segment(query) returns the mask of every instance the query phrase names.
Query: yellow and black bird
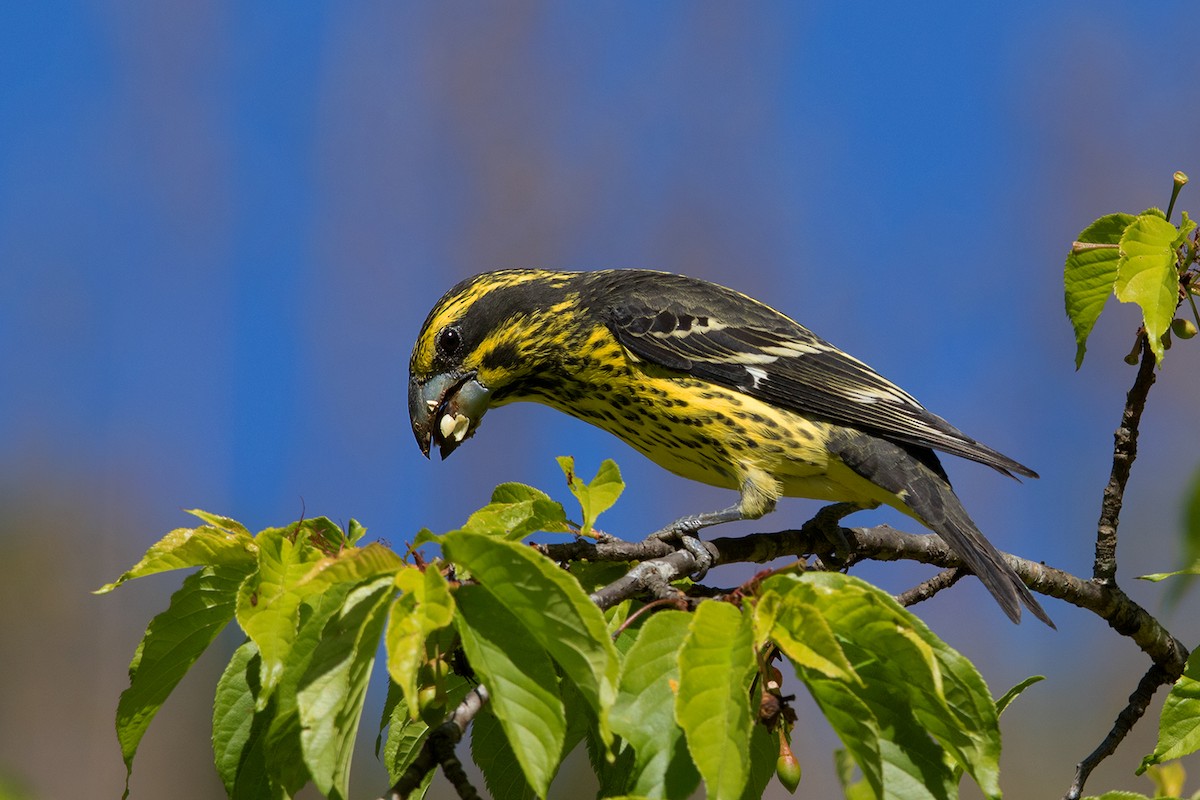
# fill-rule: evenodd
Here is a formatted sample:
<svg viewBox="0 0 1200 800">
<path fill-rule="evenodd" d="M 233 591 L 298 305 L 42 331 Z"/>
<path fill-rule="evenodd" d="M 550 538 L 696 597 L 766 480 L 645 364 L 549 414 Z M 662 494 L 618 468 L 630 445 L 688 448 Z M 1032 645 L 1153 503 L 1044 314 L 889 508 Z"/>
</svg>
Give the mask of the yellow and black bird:
<svg viewBox="0 0 1200 800">
<path fill-rule="evenodd" d="M 728 288 L 687 276 L 646 270 L 593 271 L 505 270 L 480 274 L 456 284 L 431 310 L 416 341 L 410 363 L 409 408 L 414 433 L 425 456 L 435 444 L 444 458 L 475 432 L 488 408 L 516 401 L 538 401 L 612 432 L 664 468 L 684 477 L 741 492 L 739 502 L 728 509 L 683 518 L 664 530 L 685 536 L 720 522 L 758 518 L 772 510 L 781 495 L 848 502 L 869 508 L 886 502 L 941 535 L 966 566 L 979 577 L 1009 617 L 1019 622 L 1022 603 L 1047 624 L 1053 624 L 1026 586 L 974 524 L 953 491 L 934 449 L 986 464 L 1007 475 L 1037 476 L 1031 469 L 963 434 L 890 381 L 771 307 Z"/>
</svg>

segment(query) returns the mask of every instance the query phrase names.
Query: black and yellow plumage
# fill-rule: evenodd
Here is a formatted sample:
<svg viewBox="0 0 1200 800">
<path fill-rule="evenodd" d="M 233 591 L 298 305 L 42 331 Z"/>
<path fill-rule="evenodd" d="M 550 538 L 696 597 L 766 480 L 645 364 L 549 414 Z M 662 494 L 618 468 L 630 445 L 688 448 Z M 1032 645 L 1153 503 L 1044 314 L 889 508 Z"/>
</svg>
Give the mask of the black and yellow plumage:
<svg viewBox="0 0 1200 800">
<path fill-rule="evenodd" d="M 457 284 L 430 310 L 410 360 L 410 413 L 416 438 L 426 456 L 435 444 L 444 458 L 476 430 L 488 407 L 524 400 L 544 403 L 614 433 L 661 466 L 684 477 L 741 492 L 737 506 L 678 521 L 672 529 L 685 534 L 722 521 L 757 518 L 772 510 L 780 495 L 895 507 L 938 533 L 993 594 L 1010 619 L 1019 620 L 1021 602 L 1047 624 L 1051 623 L 1031 593 L 977 528 L 953 492 L 934 449 L 986 464 L 1005 474 L 1037 477 L 1032 470 L 963 434 L 897 386 L 778 311 L 737 291 L 691 277 L 645 270 L 577 272 L 506 270 L 481 274 Z"/>
</svg>

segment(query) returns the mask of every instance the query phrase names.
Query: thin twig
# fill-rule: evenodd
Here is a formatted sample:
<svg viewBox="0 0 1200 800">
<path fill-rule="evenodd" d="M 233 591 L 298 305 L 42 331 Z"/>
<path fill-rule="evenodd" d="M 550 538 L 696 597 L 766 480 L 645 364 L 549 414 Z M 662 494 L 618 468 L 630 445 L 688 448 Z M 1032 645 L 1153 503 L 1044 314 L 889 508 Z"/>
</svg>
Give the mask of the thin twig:
<svg viewBox="0 0 1200 800">
<path fill-rule="evenodd" d="M 1114 583 L 1117 566 L 1116 552 L 1119 517 L 1123 502 L 1123 496 L 1132 464 L 1136 457 L 1139 425 L 1149 391 L 1155 380 L 1155 359 L 1146 332 L 1140 332 L 1141 359 L 1135 380 L 1127 395 L 1120 425 L 1114 434 L 1114 444 L 1111 475 L 1103 493 L 1102 508 L 1098 523 L 1093 576 L 1096 581 L 1107 584 Z"/>
<path fill-rule="evenodd" d="M 961 568 L 953 568 L 941 571 L 933 577 L 904 592 L 896 595 L 897 602 L 901 605 L 907 607 L 929 599 L 941 591 L 952 586 L 959 580 L 970 573 Z"/>
<path fill-rule="evenodd" d="M 1074 781 L 1063 800 L 1079 800 L 1084 785 L 1091 772 L 1099 763 L 1112 754 L 1134 725 L 1143 715 L 1157 689 L 1164 684 L 1173 683 L 1178 676 L 1169 676 L 1158 664 L 1154 664 L 1143 677 L 1135 690 L 1130 696 L 1127 704 L 1117 717 L 1110 732 L 1096 749 L 1078 764 Z"/>
<path fill-rule="evenodd" d="M 1090 773 L 1101 761 L 1111 755 L 1141 716 L 1158 686 L 1178 680 L 1186 661 L 1187 649 L 1167 633 L 1158 621 L 1130 600 L 1116 582 L 1118 529 L 1124 494 L 1132 465 L 1136 458 L 1139 426 L 1149 392 L 1155 381 L 1156 360 L 1145 328 L 1139 332 L 1140 352 L 1139 368 L 1127 396 L 1119 427 L 1115 431 L 1111 473 L 1103 492 L 1101 513 L 1098 521 L 1092 582 L 1102 589 L 1112 612 L 1102 615 L 1114 630 L 1135 639 L 1151 627 L 1150 638 L 1164 649 L 1152 651 L 1142 646 L 1155 662 L 1140 682 L 1103 742 L 1077 766 L 1076 776 L 1066 796 L 1070 800 L 1077 800 Z"/>
<path fill-rule="evenodd" d="M 630 569 L 624 576 L 592 594 L 591 599 L 601 610 L 609 608 L 627 599 L 648 591 L 657 596 L 663 586 L 693 572 L 698 565 L 694 556 L 686 550 L 681 549 L 662 557 L 644 561 Z M 712 551 L 712 544 L 706 545 Z"/>
</svg>

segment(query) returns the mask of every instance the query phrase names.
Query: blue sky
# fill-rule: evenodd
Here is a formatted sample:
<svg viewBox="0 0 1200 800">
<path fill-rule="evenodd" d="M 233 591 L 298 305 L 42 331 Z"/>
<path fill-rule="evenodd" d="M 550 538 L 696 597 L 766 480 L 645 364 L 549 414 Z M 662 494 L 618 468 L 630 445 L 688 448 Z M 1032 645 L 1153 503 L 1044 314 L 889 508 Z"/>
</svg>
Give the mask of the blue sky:
<svg viewBox="0 0 1200 800">
<path fill-rule="evenodd" d="M 1199 21 L 1189 3 L 958 4 L 939 8 L 866 3 L 767 4 L 736 8 L 715 3 L 466 5 L 365 3 L 165 4 L 44 2 L 0 9 L 0 364 L 0 488 L 19 504 L 36 502 L 49 532 L 78 563 L 70 594 L 82 620 L 105 612 L 87 595 L 197 505 L 261 527 L 312 514 L 356 518 L 396 545 L 422 527 L 451 528 L 505 479 L 534 483 L 567 499 L 553 456 L 573 453 L 585 471 L 614 456 L 632 484 L 606 526 L 632 538 L 684 513 L 726 506 L 729 495 L 669 477 L 613 438 L 540 407 L 493 411 L 478 437 L 446 463 L 426 463 L 411 438 L 404 404 L 408 351 L 428 307 L 460 277 L 497 267 L 650 267 L 704 276 L 761 297 L 879 369 L 969 433 L 1040 470 L 1044 479 L 1019 486 L 962 462 L 947 465 L 969 509 L 1001 548 L 1085 572 L 1112 433 L 1132 373 L 1121 362 L 1136 324 L 1128 309 L 1109 309 L 1080 373 L 1061 301 L 1061 264 L 1073 235 L 1099 214 L 1166 204 L 1173 170 L 1197 172 L 1199 120 L 1187 83 L 1199 73 L 1195 50 L 1178 36 Z M 1196 460 L 1192 441 L 1178 433 L 1194 410 L 1196 354 L 1175 349 L 1152 398 L 1126 519 L 1127 576 L 1171 566 L 1178 496 Z M 1010 628 L 977 588 L 962 587 L 964 602 L 930 605 L 928 616 L 950 640 L 994 666 L 997 685 L 1112 640 L 1062 605 L 1048 604 L 1060 634 Z M 801 523 L 815 506 L 795 500 L 752 531 Z M 864 573 L 897 590 L 925 574 L 885 564 Z M 131 653 L 138 624 L 110 621 L 116 662 Z M 1086 730 L 1059 769 L 1095 744 Z M 69 524 L 66 506 L 91 519 L 85 532 Z M 146 591 L 143 617 L 164 598 Z"/>
</svg>

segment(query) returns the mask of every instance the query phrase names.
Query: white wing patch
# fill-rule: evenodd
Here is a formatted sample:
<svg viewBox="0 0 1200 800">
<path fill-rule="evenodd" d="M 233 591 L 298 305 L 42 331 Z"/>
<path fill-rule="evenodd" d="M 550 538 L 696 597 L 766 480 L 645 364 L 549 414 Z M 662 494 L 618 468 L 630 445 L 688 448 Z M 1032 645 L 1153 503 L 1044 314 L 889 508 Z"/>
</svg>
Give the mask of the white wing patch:
<svg viewBox="0 0 1200 800">
<path fill-rule="evenodd" d="M 751 388 L 759 388 L 760 384 L 768 379 L 768 375 L 766 371 L 760 367 L 752 366 L 746 366 L 745 369 L 752 379 L 752 384 Z"/>
</svg>

